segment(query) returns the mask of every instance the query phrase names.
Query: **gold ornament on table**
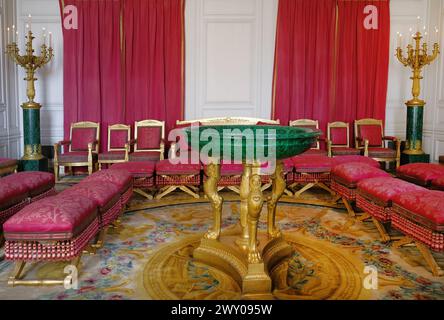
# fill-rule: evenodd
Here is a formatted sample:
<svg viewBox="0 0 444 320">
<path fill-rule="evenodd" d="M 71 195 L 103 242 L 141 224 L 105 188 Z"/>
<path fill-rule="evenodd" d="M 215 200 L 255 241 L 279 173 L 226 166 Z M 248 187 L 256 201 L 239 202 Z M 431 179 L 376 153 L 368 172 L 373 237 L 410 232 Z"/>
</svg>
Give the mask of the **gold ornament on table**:
<svg viewBox="0 0 444 320">
<path fill-rule="evenodd" d="M 12 43 L 9 43 L 9 38 L 10 28 L 8 28 L 8 37 L 7 54 L 12 58 L 15 63 L 25 69 L 26 73 L 26 78 L 23 80 L 27 81 L 27 89 L 26 93 L 28 98 L 27 102 L 23 103 L 22 107 L 29 109 L 37 109 L 42 106 L 34 101 L 35 95 L 35 81 L 38 81 L 35 77 L 35 72 L 42 67 L 51 61 L 53 57 L 52 38 L 52 33 L 49 31 L 49 46 L 46 45 L 46 29 L 43 27 L 43 43 L 41 47 L 41 51 L 40 56 L 34 55 L 33 41 L 35 38 L 33 35 L 30 24 L 26 24 L 27 32 L 25 48 L 25 54 L 21 56 L 17 41 L 18 33 L 15 29 L 14 25 L 12 29 L 13 33 Z"/>
<path fill-rule="evenodd" d="M 438 43 L 434 43 L 431 55 L 429 55 L 427 42 L 421 43 L 422 35 L 419 31 L 412 36 L 413 40 L 413 44 L 408 44 L 406 55 L 403 52 L 401 40 L 400 43 L 396 50 L 396 57 L 403 65 L 412 69 L 413 75 L 411 78 L 413 81 L 412 91 L 413 99 L 410 100 L 405 104 L 413 106 L 422 106 L 426 103 L 418 98 L 420 94 L 420 80 L 424 78 L 421 75 L 422 69 L 427 65 L 434 61 L 438 56 L 440 52 Z M 402 40 L 402 34 L 399 34 L 399 38 Z M 428 35 L 426 31 L 424 35 Z M 436 28 L 436 33 L 438 33 Z"/>
</svg>

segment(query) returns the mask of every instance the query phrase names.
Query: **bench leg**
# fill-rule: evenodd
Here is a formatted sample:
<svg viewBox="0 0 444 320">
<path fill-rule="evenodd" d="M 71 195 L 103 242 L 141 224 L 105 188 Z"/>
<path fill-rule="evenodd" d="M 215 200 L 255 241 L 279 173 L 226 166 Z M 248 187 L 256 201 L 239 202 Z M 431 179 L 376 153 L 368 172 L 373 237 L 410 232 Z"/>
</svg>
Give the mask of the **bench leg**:
<svg viewBox="0 0 444 320">
<path fill-rule="evenodd" d="M 424 258 L 426 262 L 430 268 L 434 277 L 444 276 L 444 272 L 439 266 L 431 253 L 429 248 L 422 243 L 418 241 L 415 241 L 415 244 L 418 249 Z"/>
<path fill-rule="evenodd" d="M 53 279 L 31 280 L 22 280 L 22 273 L 26 264 L 26 261 L 17 261 L 14 268 L 13 272 L 9 278 L 8 283 L 9 286 L 16 286 L 20 285 L 27 286 L 41 286 L 60 285 L 64 285 L 66 278 L 62 279 Z M 71 260 L 70 265 L 77 267 L 77 274 L 79 269 L 81 259 L 81 255 L 80 255 Z"/>
<path fill-rule="evenodd" d="M 364 213 L 355 219 L 357 219 L 357 221 L 361 222 L 365 222 L 364 221 L 369 219 L 373 217 L 371 215 L 367 213 Z"/>
<path fill-rule="evenodd" d="M 144 197 L 149 200 L 152 200 L 153 198 L 153 196 L 147 193 L 141 189 L 139 188 L 135 188 L 134 191 L 136 193 L 143 196 Z"/>
<path fill-rule="evenodd" d="M 391 238 L 387 232 L 385 228 L 376 218 L 372 217 L 372 221 L 374 225 L 375 225 L 380 235 L 381 239 L 381 241 L 385 243 L 390 241 L 391 239 Z"/>
<path fill-rule="evenodd" d="M 302 188 L 296 192 L 295 191 L 294 197 L 296 198 L 300 198 L 301 194 L 307 191 L 316 185 L 314 184 L 316 183 L 309 183 L 307 184 Z"/>
<path fill-rule="evenodd" d="M 317 185 L 324 190 L 330 193 L 330 194 L 333 198 L 336 194 L 336 192 L 335 192 L 329 187 L 325 184 L 321 182 L 318 182 Z"/>
<path fill-rule="evenodd" d="M 342 199 L 342 200 L 345 206 L 350 217 L 356 217 L 356 214 L 350 203 L 347 199 L 343 198 Z"/>
<path fill-rule="evenodd" d="M 177 189 L 177 186 L 170 186 L 160 189 L 158 193 L 155 197 L 158 200 L 162 199 L 165 196 L 171 193 Z"/>
<path fill-rule="evenodd" d="M 95 249 L 99 249 L 103 248 L 105 241 L 104 242 L 108 229 L 108 227 L 104 227 L 106 228 L 102 228 L 98 234 L 95 240 L 95 243 L 90 246 Z"/>
<path fill-rule="evenodd" d="M 193 190 L 186 186 L 179 186 L 180 191 L 181 190 L 187 194 L 195 198 L 195 199 L 199 199 L 200 197 L 201 196 L 197 193 L 193 191 Z"/>
</svg>

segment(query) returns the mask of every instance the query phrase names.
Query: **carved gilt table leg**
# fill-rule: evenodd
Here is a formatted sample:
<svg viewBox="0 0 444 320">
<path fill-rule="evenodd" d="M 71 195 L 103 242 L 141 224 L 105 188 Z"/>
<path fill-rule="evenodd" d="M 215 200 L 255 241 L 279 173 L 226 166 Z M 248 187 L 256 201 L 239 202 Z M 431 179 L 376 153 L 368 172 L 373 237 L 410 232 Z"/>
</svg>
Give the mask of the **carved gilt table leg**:
<svg viewBox="0 0 444 320">
<path fill-rule="evenodd" d="M 283 194 L 286 188 L 286 182 L 284 178 L 283 165 L 282 161 L 278 160 L 276 166 L 275 173 L 271 176 L 272 182 L 272 195 L 268 199 L 267 205 L 268 213 L 268 234 L 270 238 L 278 238 L 282 236 L 281 232 L 277 226 L 276 228 L 276 220 L 275 222 L 276 215 L 276 211 L 277 205 L 279 200 Z"/>
<path fill-rule="evenodd" d="M 260 174 L 259 176 L 260 165 L 254 165 L 250 179 L 250 192 L 248 198 L 248 220 L 249 238 L 248 259 L 248 263 L 253 264 L 257 264 L 263 262 L 257 245 L 257 233 L 258 223 L 263 205 L 264 201 L 263 194 L 261 188 L 262 184 Z"/>
<path fill-rule="evenodd" d="M 222 211 L 223 199 L 218 193 L 218 183 L 221 177 L 220 172 L 220 164 L 214 162 L 207 165 L 207 173 L 208 177 L 204 185 L 204 191 L 212 206 L 214 219 L 214 227 L 205 234 L 204 238 L 214 240 L 218 240 L 220 236 L 221 229 Z"/>
<path fill-rule="evenodd" d="M 248 221 L 247 223 L 248 217 L 248 198 L 250 191 L 250 179 L 252 171 L 252 165 L 250 164 L 244 163 L 243 168 L 243 172 L 240 189 L 240 198 L 241 202 L 240 207 L 240 223 L 242 231 L 241 239 L 236 240 L 236 243 L 244 250 L 248 249 L 249 238 Z"/>
</svg>

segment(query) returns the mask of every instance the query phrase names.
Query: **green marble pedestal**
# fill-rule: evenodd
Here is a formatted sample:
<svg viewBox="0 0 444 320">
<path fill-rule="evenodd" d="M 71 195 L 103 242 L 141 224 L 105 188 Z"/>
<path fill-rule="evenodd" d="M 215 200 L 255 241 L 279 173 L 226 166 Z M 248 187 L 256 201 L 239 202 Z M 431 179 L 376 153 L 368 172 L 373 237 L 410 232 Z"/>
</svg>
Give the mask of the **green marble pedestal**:
<svg viewBox="0 0 444 320">
<path fill-rule="evenodd" d="M 423 137 L 423 115 L 424 105 L 415 104 L 411 104 L 410 105 L 408 101 L 406 104 L 407 108 L 407 130 L 406 134 L 407 140 L 405 143 L 405 148 L 402 153 L 401 158 L 401 165 L 412 163 L 430 163 L 430 155 L 424 153 L 422 149 L 423 143 L 422 141 Z"/>
</svg>

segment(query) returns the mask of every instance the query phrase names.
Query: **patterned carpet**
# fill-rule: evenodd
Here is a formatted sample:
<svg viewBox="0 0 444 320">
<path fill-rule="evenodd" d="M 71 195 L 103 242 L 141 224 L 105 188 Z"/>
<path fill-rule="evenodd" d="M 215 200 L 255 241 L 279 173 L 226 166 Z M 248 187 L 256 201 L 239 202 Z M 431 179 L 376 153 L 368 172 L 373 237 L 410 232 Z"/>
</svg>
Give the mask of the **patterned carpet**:
<svg viewBox="0 0 444 320">
<path fill-rule="evenodd" d="M 65 290 L 62 286 L 44 287 L 7 287 L 7 279 L 13 265 L 5 260 L 0 263 L 0 299 L 240 299 L 240 288 L 231 278 L 217 270 L 198 263 L 192 257 L 192 251 L 211 222 L 210 205 L 203 200 L 195 202 L 180 195 L 173 195 L 160 202 L 146 202 L 139 198 L 132 201 L 132 211 L 123 215 L 121 228 L 111 230 L 106 239 L 106 245 L 95 256 L 83 256 L 78 290 Z M 344 210 L 288 203 L 281 203 L 278 208 L 278 220 L 287 240 L 295 248 L 295 253 L 288 263 L 282 265 L 273 275 L 276 285 L 273 294 L 276 299 L 444 299 L 444 278 L 433 278 L 415 247 L 391 250 L 390 246 L 379 243 L 376 228 L 370 223 L 350 223 Z M 227 233 L 236 226 L 239 215 L 239 202 L 233 201 L 236 197 L 227 194 L 224 209 L 223 226 Z M 63 264 L 33 264 L 26 271 L 26 276 L 37 277 L 63 277 Z M 378 271 L 378 290 L 364 289 L 365 266 L 375 266 Z M 265 210 L 261 218 L 260 229 L 265 230 Z M 439 264 L 443 267 L 444 259 L 443 255 L 436 255 Z M 191 202 L 177 205 L 184 200 Z"/>
</svg>

